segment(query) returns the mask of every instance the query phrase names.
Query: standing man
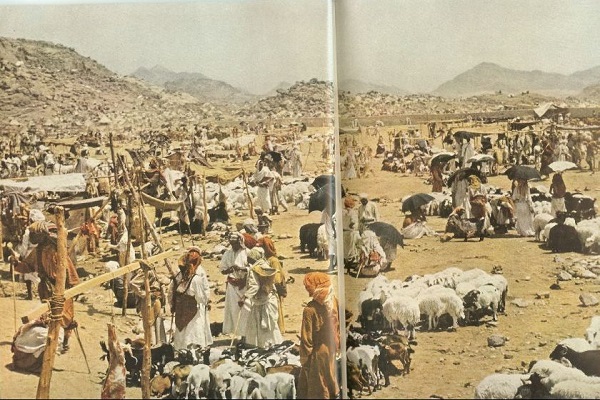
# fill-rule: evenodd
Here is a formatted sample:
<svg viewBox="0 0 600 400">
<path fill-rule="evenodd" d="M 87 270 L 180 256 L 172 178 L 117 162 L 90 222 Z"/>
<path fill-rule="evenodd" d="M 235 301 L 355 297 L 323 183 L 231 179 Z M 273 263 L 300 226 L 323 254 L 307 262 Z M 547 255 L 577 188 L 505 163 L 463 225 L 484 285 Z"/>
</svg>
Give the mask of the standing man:
<svg viewBox="0 0 600 400">
<path fill-rule="evenodd" d="M 175 316 L 175 325 L 173 337 L 173 345 L 176 350 L 186 349 L 191 343 L 204 347 L 211 345 L 214 341 L 210 330 L 209 309 L 209 300 L 210 290 L 207 275 L 202 265 L 201 249 L 193 245 L 178 261 L 179 271 L 172 280 L 169 292 L 170 298 L 171 311 Z"/>
<path fill-rule="evenodd" d="M 337 398 L 339 390 L 336 369 L 336 355 L 340 347 L 340 325 L 338 307 L 338 300 L 334 294 L 332 285 L 329 276 L 321 272 L 311 272 L 305 275 L 304 282 L 305 288 L 312 299 L 306 306 L 303 311 L 300 340 L 300 362 L 302 366 L 298 380 L 297 398 L 312 399 L 332 399 Z"/>
<path fill-rule="evenodd" d="M 378 209 L 374 202 L 369 201 L 366 193 L 361 193 L 359 196 L 361 204 L 358 209 L 359 225 L 359 231 L 362 235 L 362 233 L 370 223 L 379 221 L 380 217 Z"/>
<path fill-rule="evenodd" d="M 244 242 L 244 238 L 242 234 L 237 232 L 232 232 L 229 237 L 229 242 L 232 247 L 225 251 L 221 260 L 219 268 L 221 273 L 227 276 L 223 328 L 223 334 L 232 334 L 243 337 L 247 316 L 248 309 L 244 310 L 244 297 L 246 290 L 247 276 L 248 270 L 247 251 Z"/>
<path fill-rule="evenodd" d="M 298 145 L 294 145 L 292 151 L 290 155 L 290 161 L 292 173 L 292 177 L 296 178 L 301 176 L 302 174 L 302 153 L 300 150 Z"/>
<path fill-rule="evenodd" d="M 596 153 L 595 144 L 593 140 L 589 140 L 586 145 L 586 162 L 588 163 L 592 176 L 595 172 L 595 155 Z"/>
<path fill-rule="evenodd" d="M 273 179 L 269 167 L 263 162 L 265 161 L 258 159 L 256 166 L 256 170 L 253 177 L 254 182 L 258 185 L 257 194 L 257 206 L 261 207 L 265 211 L 267 210 L 272 216 L 272 205 L 271 200 L 270 189 L 271 183 Z"/>
<path fill-rule="evenodd" d="M 56 276 L 58 268 L 58 255 L 56 225 L 50 223 L 46 221 L 35 221 L 29 227 L 29 239 L 32 244 L 37 245 L 22 261 L 15 261 L 15 270 L 20 273 L 24 274 L 37 272 L 39 278 L 38 289 L 39 299 L 43 301 L 51 298 L 55 290 L 56 280 Z M 68 341 L 72 330 L 77 327 L 77 323 L 74 319 L 74 300 L 71 298 L 65 300 L 64 304 L 61 324 L 65 331 L 63 343 L 63 353 L 69 349 Z M 79 283 L 79 278 L 75 266 L 69 257 L 66 258 L 66 278 L 65 289 L 71 288 Z"/>
<path fill-rule="evenodd" d="M 278 344 L 282 342 L 283 338 L 278 324 L 279 314 L 279 303 L 277 294 L 274 283 L 277 272 L 276 268 L 272 268 L 263 256 L 264 253 L 262 247 L 256 247 L 249 251 L 247 257 L 248 261 L 251 266 L 248 275 L 247 289 L 244 296 L 246 303 L 250 309 L 245 332 L 246 343 L 261 348 L 265 348 L 271 344 Z"/>
</svg>

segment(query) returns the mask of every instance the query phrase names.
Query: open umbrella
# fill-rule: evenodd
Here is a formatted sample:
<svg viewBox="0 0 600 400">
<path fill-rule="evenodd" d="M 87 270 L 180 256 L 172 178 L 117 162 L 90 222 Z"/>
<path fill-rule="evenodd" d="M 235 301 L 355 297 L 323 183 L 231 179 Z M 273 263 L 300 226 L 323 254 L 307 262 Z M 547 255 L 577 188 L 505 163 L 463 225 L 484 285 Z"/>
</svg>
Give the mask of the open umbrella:
<svg viewBox="0 0 600 400">
<path fill-rule="evenodd" d="M 411 212 L 428 203 L 435 199 L 434 197 L 428 194 L 424 193 L 417 193 L 405 199 L 402 203 L 402 212 Z"/>
<path fill-rule="evenodd" d="M 402 234 L 397 228 L 390 224 L 385 222 L 373 222 L 368 225 L 368 229 L 372 231 L 380 238 L 386 238 L 389 243 L 397 245 L 404 246 L 403 242 L 404 238 Z"/>
<path fill-rule="evenodd" d="M 457 157 L 457 154 L 453 152 L 442 151 L 433 155 L 430 160 L 430 165 L 432 165 L 435 163 L 441 163 L 446 162 Z"/>
<path fill-rule="evenodd" d="M 556 161 L 551 163 L 547 166 L 553 171 L 556 172 L 560 172 L 571 169 L 575 169 L 578 168 L 576 164 L 572 162 L 568 161 Z"/>
<path fill-rule="evenodd" d="M 524 165 L 513 165 L 507 169 L 504 173 L 509 179 L 514 180 L 527 180 L 542 179 L 539 171 L 532 167 Z"/>
<path fill-rule="evenodd" d="M 335 175 L 329 174 L 323 174 L 325 175 L 320 175 L 315 178 L 311 184 L 317 190 L 324 186 L 328 184 L 335 184 Z"/>
<path fill-rule="evenodd" d="M 468 178 L 471 175 L 476 175 L 479 179 L 483 179 L 480 171 L 474 168 L 470 167 L 465 167 L 467 168 L 461 168 L 455 171 L 448 177 L 447 182 L 447 187 L 451 187 L 452 184 L 455 179 L 459 179 L 460 180 Z"/>
<path fill-rule="evenodd" d="M 327 184 L 316 191 L 311 194 L 309 198 L 308 208 L 308 212 L 317 211 L 322 211 L 326 208 L 327 204 L 330 204 L 332 208 L 330 209 L 335 210 L 335 186 L 332 184 Z"/>
<path fill-rule="evenodd" d="M 465 131 L 458 131 L 454 133 L 454 135 L 455 139 L 459 142 L 464 139 L 471 139 L 473 138 L 473 134 L 469 132 Z"/>
<path fill-rule="evenodd" d="M 281 162 L 281 161 L 283 157 L 282 153 L 277 151 L 270 151 L 262 154 L 261 153 L 260 159 L 263 160 L 268 154 L 273 161 L 273 162 L 277 163 Z"/>
<path fill-rule="evenodd" d="M 488 161 L 493 161 L 495 160 L 494 157 L 488 154 L 476 154 L 468 159 L 467 162 L 470 163 L 474 163 Z"/>
</svg>

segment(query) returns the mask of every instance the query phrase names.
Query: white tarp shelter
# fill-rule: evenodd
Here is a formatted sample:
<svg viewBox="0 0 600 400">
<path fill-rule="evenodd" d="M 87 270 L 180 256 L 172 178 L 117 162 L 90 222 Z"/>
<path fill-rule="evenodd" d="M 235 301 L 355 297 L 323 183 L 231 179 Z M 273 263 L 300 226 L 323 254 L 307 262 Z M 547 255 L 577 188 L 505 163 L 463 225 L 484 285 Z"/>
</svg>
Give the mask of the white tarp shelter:
<svg viewBox="0 0 600 400">
<path fill-rule="evenodd" d="M 75 193 L 81 193 L 85 192 L 86 186 L 86 182 L 83 174 L 79 173 L 71 173 L 69 174 L 48 175 L 38 176 L 32 176 L 25 180 L 4 179 L 0 181 L 0 190 L 11 191 L 16 191 L 32 193 L 44 191 Z"/>
</svg>

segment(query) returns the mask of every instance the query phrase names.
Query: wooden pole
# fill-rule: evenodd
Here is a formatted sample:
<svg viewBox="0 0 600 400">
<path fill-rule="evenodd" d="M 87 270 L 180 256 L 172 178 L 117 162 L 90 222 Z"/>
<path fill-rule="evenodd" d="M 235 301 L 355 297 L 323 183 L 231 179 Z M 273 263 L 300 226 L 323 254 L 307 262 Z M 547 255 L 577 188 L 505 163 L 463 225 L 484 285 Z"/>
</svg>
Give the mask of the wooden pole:
<svg viewBox="0 0 600 400">
<path fill-rule="evenodd" d="M 65 300 L 64 296 L 67 273 L 66 271 L 68 255 L 67 250 L 67 232 L 65 226 L 64 208 L 57 205 L 54 209 L 58 234 L 57 235 L 57 259 L 56 282 L 50 302 L 51 308 L 51 319 L 49 323 L 48 334 L 45 348 L 42 368 L 38 385 L 36 399 L 49 399 L 50 385 L 58 341 L 62 318 L 63 309 Z"/>
<path fill-rule="evenodd" d="M 208 211 L 207 207 L 206 190 L 206 178 L 205 173 L 203 173 L 202 180 L 203 201 L 203 205 L 204 209 L 203 214 L 203 234 L 205 237 L 208 223 Z"/>
<path fill-rule="evenodd" d="M 140 264 L 144 272 L 144 284 L 145 288 L 144 309 L 145 312 L 142 313 L 145 342 L 143 352 L 143 360 L 141 374 L 141 380 L 142 398 L 147 399 L 151 397 L 150 385 L 151 358 L 152 328 L 152 322 L 150 321 L 151 305 L 151 296 L 149 280 L 149 266 L 146 261 L 146 255 L 143 249 L 143 245 L 145 242 L 145 225 L 142 223 L 141 235 L 142 249 L 142 260 Z M 142 221 L 142 204 L 140 201 L 139 206 L 140 220 Z M 141 201 L 141 196 L 138 192 L 138 197 Z M 152 231 L 152 226 L 147 227 Z"/>
<path fill-rule="evenodd" d="M 249 191 L 246 174 L 245 175 L 245 171 L 242 167 L 242 173 L 243 181 L 247 196 L 249 205 L 250 217 L 250 218 L 254 219 L 254 209 L 252 199 Z M 266 214 L 267 210 L 265 210 Z"/>
<path fill-rule="evenodd" d="M 79 294 L 84 293 L 90 289 L 130 272 L 137 270 L 140 266 L 139 260 L 136 261 L 114 271 L 105 273 L 83 282 L 65 291 L 64 294 L 65 299 L 73 298 L 75 296 Z M 34 320 L 49 310 L 49 306 L 47 300 L 43 303 L 36 307 L 25 315 L 21 317 L 21 322 L 24 324 Z M 176 254 L 173 250 L 169 250 L 150 257 L 145 261 L 148 263 L 161 261 Z"/>
<path fill-rule="evenodd" d="M 127 245 L 124 258 L 119 253 L 119 266 L 122 267 L 126 265 L 129 261 L 130 257 L 130 250 L 132 238 L 133 212 L 133 195 L 130 191 L 127 194 L 127 205 L 129 213 L 127 224 L 127 230 L 128 236 L 127 241 Z M 125 273 L 123 281 L 123 287 L 122 316 L 126 315 L 128 300 L 129 291 L 130 275 Z"/>
<path fill-rule="evenodd" d="M 113 165 L 114 173 L 115 184 L 115 188 L 119 188 L 118 173 L 118 166 L 116 162 L 116 160 L 113 142 L 113 135 L 112 131 L 110 132 L 109 133 L 109 144 L 111 153 L 111 157 Z"/>
</svg>

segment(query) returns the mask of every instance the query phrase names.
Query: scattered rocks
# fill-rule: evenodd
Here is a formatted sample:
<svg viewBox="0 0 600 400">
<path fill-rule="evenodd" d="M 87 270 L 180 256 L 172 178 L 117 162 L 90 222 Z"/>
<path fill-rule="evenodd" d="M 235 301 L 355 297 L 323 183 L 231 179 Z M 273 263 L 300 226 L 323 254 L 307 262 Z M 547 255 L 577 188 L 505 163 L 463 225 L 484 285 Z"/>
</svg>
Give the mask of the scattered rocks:
<svg viewBox="0 0 600 400">
<path fill-rule="evenodd" d="M 506 342 L 506 338 L 503 336 L 498 334 L 494 334 L 490 336 L 489 336 L 487 340 L 488 346 L 491 347 L 499 347 L 504 346 Z"/>
<path fill-rule="evenodd" d="M 513 300 L 510 303 L 520 308 L 525 308 L 531 305 L 531 302 L 527 300 L 521 298 L 517 298 Z"/>
<path fill-rule="evenodd" d="M 586 307 L 595 306 L 599 304 L 599 302 L 597 298 L 593 295 L 589 293 L 582 293 L 579 297 L 579 299 L 583 306 Z"/>
<path fill-rule="evenodd" d="M 558 273 L 557 278 L 560 281 L 567 281 L 572 280 L 573 276 L 568 272 L 563 270 Z"/>
<path fill-rule="evenodd" d="M 539 299 L 548 299 L 550 297 L 550 293 L 548 292 L 540 292 L 536 293 L 536 298 Z"/>
</svg>

